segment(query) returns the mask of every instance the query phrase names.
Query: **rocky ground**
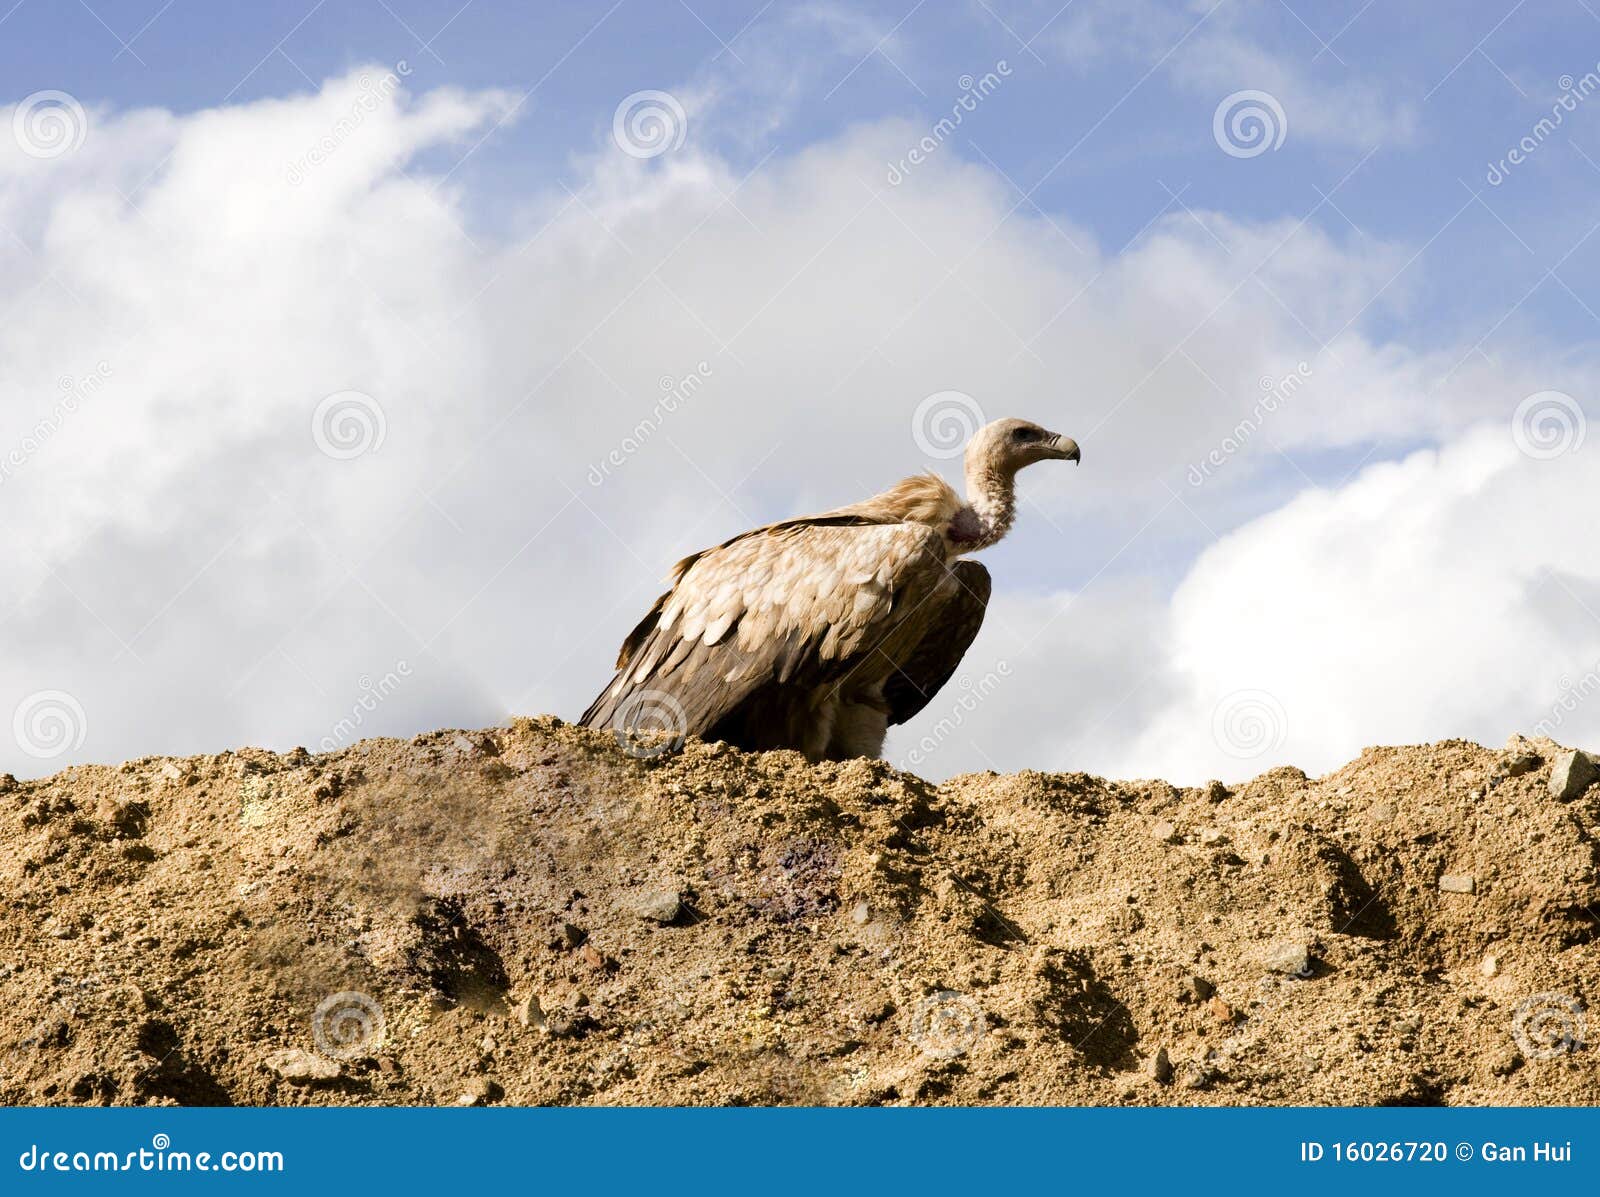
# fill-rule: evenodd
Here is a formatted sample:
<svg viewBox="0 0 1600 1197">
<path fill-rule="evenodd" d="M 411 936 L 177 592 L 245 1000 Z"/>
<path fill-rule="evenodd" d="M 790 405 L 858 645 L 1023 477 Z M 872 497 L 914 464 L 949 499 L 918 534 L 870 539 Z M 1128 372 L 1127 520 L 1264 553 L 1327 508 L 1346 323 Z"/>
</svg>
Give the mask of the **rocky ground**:
<svg viewBox="0 0 1600 1197">
<path fill-rule="evenodd" d="M 1236 789 L 1111 782 L 1081 774 L 967 775 L 936 786 L 872 760 L 809 767 L 794 753 L 752 755 L 694 742 L 673 753 L 538 718 L 495 730 L 369 741 L 330 755 L 255 751 L 74 769 L 38 782 L 0 778 L 0 1102 L 101 1103 L 1580 1104 L 1600 1103 L 1600 1073 L 1584 1025 L 1600 984 L 1600 791 L 1590 759 L 1539 740 L 1494 751 L 1463 742 L 1373 750 L 1326 778 L 1279 767 Z"/>
</svg>

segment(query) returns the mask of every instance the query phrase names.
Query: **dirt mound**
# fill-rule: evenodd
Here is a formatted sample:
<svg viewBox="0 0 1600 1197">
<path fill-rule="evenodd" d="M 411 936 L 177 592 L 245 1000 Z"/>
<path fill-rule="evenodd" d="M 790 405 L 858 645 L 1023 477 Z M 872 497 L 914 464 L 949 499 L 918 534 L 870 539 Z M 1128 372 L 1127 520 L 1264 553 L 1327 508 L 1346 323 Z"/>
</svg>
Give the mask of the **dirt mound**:
<svg viewBox="0 0 1600 1197">
<path fill-rule="evenodd" d="M 1236 789 L 1111 782 L 1081 774 L 967 775 L 936 786 L 872 760 L 810 766 L 793 753 L 751 755 L 697 742 L 667 753 L 541 718 L 486 731 L 369 741 L 334 754 L 244 752 L 73 769 L 35 782 L 0 779 L 0 1102 L 11 1103 L 1308 1103 L 1590 1104 L 1600 1101 L 1600 1074 L 1583 1027 L 1600 982 L 1600 786 L 1562 801 L 1549 784 L 1559 748 L 1524 741 L 1497 752 L 1463 742 L 1373 750 L 1327 778 L 1280 767 Z"/>
</svg>

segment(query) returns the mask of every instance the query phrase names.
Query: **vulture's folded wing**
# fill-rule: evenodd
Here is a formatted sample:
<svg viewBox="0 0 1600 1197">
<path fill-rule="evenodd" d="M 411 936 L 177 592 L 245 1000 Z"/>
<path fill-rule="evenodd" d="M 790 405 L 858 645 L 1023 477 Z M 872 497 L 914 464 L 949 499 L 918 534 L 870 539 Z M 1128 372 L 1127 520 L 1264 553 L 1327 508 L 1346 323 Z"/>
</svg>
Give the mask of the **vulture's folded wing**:
<svg viewBox="0 0 1600 1197">
<path fill-rule="evenodd" d="M 926 625 L 926 631 L 897 670 L 884 683 L 884 695 L 890 706 L 889 724 L 902 724 L 918 714 L 950 679 L 980 629 L 991 592 L 991 578 L 985 566 L 968 559 L 949 566 L 954 586 L 944 588 L 933 601 L 942 604 Z"/>
<path fill-rule="evenodd" d="M 931 597 L 950 581 L 940 536 L 924 524 L 843 521 L 836 516 L 761 528 L 679 563 L 673 585 L 624 643 L 615 678 L 584 715 L 583 724 L 601 728 L 646 699 L 659 709 L 665 696 L 682 733 L 703 735 L 755 691 L 770 684 L 822 685 L 837 681 L 887 639 L 905 640 L 907 620 L 931 615 Z"/>
</svg>

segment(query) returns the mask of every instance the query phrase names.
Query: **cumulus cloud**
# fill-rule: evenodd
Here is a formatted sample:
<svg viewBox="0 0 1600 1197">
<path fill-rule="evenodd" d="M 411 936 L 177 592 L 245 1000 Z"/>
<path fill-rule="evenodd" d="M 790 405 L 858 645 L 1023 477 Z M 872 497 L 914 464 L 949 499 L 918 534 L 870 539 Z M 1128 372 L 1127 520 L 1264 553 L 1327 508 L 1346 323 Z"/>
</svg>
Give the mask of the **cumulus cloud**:
<svg viewBox="0 0 1600 1197">
<path fill-rule="evenodd" d="M 919 402 L 934 391 L 966 391 L 986 415 L 1025 414 L 1080 437 L 1083 469 L 1029 472 L 1023 527 L 988 558 L 1002 596 L 973 660 L 977 680 L 1003 656 L 1013 678 L 928 756 L 926 771 L 1102 761 L 1133 771 L 1226 675 L 1189 644 L 1229 601 L 1211 556 L 1259 535 L 1242 530 L 1200 559 L 1169 614 L 1166 595 L 1198 551 L 1281 501 L 1284 454 L 1315 475 L 1322 457 L 1452 437 L 1531 390 L 1569 384 L 1518 366 L 1372 340 L 1367 323 L 1403 301 L 1404 247 L 1350 246 L 1305 223 L 1240 224 L 1206 212 L 1161 220 L 1123 254 L 1108 254 L 1066 216 L 1025 216 L 1004 180 L 944 149 L 895 186 L 884 169 L 927 131 L 889 120 L 741 169 L 706 147 L 705 111 L 686 101 L 690 133 L 682 149 L 646 161 L 619 151 L 606 128 L 569 177 L 513 205 L 474 191 L 453 166 L 514 111 L 514 95 L 441 89 L 418 95 L 374 68 L 304 94 L 190 113 L 91 111 L 92 132 L 75 153 L 45 162 L 0 144 L 0 211 L 17 238 L 0 243 L 7 377 L 0 385 L 0 492 L 6 500 L 0 599 L 9 650 L 0 664 L 1 769 L 36 775 L 71 761 L 260 744 L 284 748 L 584 708 L 670 562 L 754 522 L 850 501 L 930 464 L 911 427 Z M 1263 390 L 1303 361 L 1310 377 L 1241 441 L 1237 431 Z M 65 739 L 26 727 L 35 695 L 69 694 Z M 1192 487 L 1189 466 L 1225 443 L 1224 465 Z M 914 744 L 942 717 L 938 704 L 890 748 Z"/>
</svg>

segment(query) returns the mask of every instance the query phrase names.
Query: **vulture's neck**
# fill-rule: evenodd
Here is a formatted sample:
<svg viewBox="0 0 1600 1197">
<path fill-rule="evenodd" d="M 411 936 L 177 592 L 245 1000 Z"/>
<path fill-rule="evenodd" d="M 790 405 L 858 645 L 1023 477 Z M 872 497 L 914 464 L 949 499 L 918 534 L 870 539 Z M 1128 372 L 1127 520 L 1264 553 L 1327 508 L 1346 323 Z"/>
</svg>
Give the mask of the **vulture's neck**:
<svg viewBox="0 0 1600 1197">
<path fill-rule="evenodd" d="M 973 551 L 991 546 L 1003 538 L 1009 531 L 1015 518 L 1014 472 L 1001 469 L 981 461 L 967 463 L 965 474 L 967 504 L 976 517 L 975 539 L 969 541 L 963 536 L 961 547 L 966 551 Z"/>
</svg>

